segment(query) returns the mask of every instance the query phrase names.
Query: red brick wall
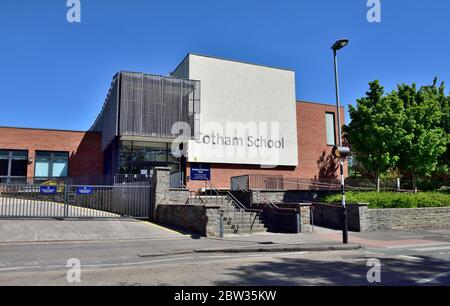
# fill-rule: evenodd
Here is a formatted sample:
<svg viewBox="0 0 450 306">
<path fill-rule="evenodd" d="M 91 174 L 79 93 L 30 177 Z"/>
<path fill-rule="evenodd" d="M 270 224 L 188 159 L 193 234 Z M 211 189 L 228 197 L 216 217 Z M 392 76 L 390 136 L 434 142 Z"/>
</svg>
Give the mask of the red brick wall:
<svg viewBox="0 0 450 306">
<path fill-rule="evenodd" d="M 28 165 L 27 176 L 34 177 L 35 159 L 35 151 L 60 151 L 69 153 L 69 176 L 73 177 L 86 175 L 91 176 L 99 176 L 103 175 L 103 157 L 101 149 L 101 134 L 88 132 L 65 131 L 30 129 L 10 128 L 0 127 L 0 149 L 28 150 L 28 156 L 34 160 Z"/>
<path fill-rule="evenodd" d="M 276 175 L 280 175 L 286 178 L 306 178 L 308 179 L 319 178 L 321 173 L 320 168 L 328 175 L 325 176 L 336 176 L 339 172 L 338 167 L 336 172 L 329 170 L 334 168 L 330 166 L 330 159 L 327 159 L 331 153 L 332 147 L 327 145 L 326 138 L 326 127 L 325 114 L 328 112 L 335 114 L 336 122 L 336 139 L 338 139 L 337 130 L 337 124 L 336 107 L 332 105 L 304 102 L 297 102 L 297 120 L 299 167 L 280 167 L 272 169 L 263 169 L 257 166 L 214 164 L 211 165 L 211 182 L 218 188 L 230 188 L 230 181 L 231 177 L 249 174 Z M 194 190 L 200 188 L 205 187 L 204 182 L 196 182 L 192 181 L 187 184 L 190 189 Z M 341 107 L 341 120 L 343 125 L 345 118 L 345 110 Z M 187 170 L 187 175 L 190 176 L 190 167 L 188 163 Z M 325 162 L 319 162 L 323 156 Z M 326 169 L 334 173 L 326 173 Z M 345 172 L 347 176 L 347 167 L 345 167 Z"/>
</svg>

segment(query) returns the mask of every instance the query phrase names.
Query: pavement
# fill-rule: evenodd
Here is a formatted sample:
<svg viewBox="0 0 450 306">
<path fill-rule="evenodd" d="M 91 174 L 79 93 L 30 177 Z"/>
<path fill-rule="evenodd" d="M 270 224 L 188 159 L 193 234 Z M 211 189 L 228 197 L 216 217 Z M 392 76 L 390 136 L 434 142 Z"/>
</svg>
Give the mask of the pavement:
<svg viewBox="0 0 450 306">
<path fill-rule="evenodd" d="M 27 243 L 52 242 L 91 241 L 151 239 L 180 237 L 180 233 L 146 222 L 131 220 L 109 220 L 95 221 L 89 220 L 83 221 L 77 220 L 65 221 L 61 221 L 53 219 L 28 220 L 0 220 L 0 244 L 9 243 Z"/>
</svg>

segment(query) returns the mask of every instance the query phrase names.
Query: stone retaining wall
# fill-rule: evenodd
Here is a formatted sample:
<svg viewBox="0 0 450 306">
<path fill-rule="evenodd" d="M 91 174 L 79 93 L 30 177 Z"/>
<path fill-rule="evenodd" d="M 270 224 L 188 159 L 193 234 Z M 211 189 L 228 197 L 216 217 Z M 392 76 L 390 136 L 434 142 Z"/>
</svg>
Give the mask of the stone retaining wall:
<svg viewBox="0 0 450 306">
<path fill-rule="evenodd" d="M 343 211 L 342 206 L 338 205 L 324 204 L 314 204 L 313 207 L 313 221 L 314 225 L 327 227 L 334 229 L 342 229 L 343 217 Z M 368 204 L 355 204 L 353 205 L 348 205 L 347 209 L 348 219 L 348 228 L 350 231 L 361 232 L 367 231 L 367 212 Z"/>
<path fill-rule="evenodd" d="M 369 209 L 367 217 L 367 226 L 369 231 L 410 231 L 422 229 L 450 229 L 450 207 L 444 207 L 442 208 L 425 208 L 403 209 Z"/>
<path fill-rule="evenodd" d="M 207 237 L 220 237 L 220 212 L 219 207 L 211 207 L 200 205 L 191 205 L 161 204 L 157 206 L 156 213 L 156 222 L 165 225 L 171 226 L 190 231 L 196 234 Z"/>
<path fill-rule="evenodd" d="M 368 209 L 368 204 L 351 204 L 347 206 L 348 208 L 348 227 L 350 231 L 362 232 L 391 231 L 411 231 L 423 229 L 450 229 L 450 207 L 438 208 L 374 209 Z M 336 229 L 342 229 L 342 209 L 339 205 L 321 204 L 315 204 L 313 216 L 315 225 Z"/>
</svg>

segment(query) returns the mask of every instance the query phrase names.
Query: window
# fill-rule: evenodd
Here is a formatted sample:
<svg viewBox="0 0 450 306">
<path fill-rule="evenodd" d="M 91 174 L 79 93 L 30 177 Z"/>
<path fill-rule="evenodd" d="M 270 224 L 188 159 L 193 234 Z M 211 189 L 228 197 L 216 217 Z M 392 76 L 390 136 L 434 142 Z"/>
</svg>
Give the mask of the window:
<svg viewBox="0 0 450 306">
<path fill-rule="evenodd" d="M 36 152 L 35 173 L 35 177 L 45 178 L 49 178 L 68 177 L 68 160 L 69 154 L 61 152 L 44 152 Z"/>
<path fill-rule="evenodd" d="M 335 118 L 335 114 L 333 113 L 326 113 L 326 129 L 327 145 L 331 146 L 335 146 L 336 144 L 336 131 Z"/>
<path fill-rule="evenodd" d="M 118 171 L 123 174 L 137 174 L 141 173 L 141 170 L 149 170 L 156 166 L 167 166 L 178 169 L 180 160 L 172 156 L 170 143 L 143 142 L 139 141 L 121 141 L 119 149 L 119 164 Z"/>
<path fill-rule="evenodd" d="M 28 155 L 28 151 L 22 150 L 0 150 L 0 177 L 0 181 L 4 181 L 1 178 L 6 178 L 8 182 L 10 177 L 27 177 Z"/>
<path fill-rule="evenodd" d="M 9 162 L 9 151 L 4 150 L 0 150 L 0 176 L 8 176 Z"/>
</svg>

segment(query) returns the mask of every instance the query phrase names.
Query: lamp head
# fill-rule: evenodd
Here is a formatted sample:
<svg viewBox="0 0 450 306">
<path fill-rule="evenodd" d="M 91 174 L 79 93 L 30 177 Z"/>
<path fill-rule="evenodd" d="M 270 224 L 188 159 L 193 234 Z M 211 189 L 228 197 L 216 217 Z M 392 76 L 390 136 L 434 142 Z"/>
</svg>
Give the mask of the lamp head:
<svg viewBox="0 0 450 306">
<path fill-rule="evenodd" d="M 343 48 L 349 44 L 349 40 L 347 39 L 341 39 L 337 41 L 333 44 L 332 49 L 335 51 L 337 51 Z"/>
</svg>

